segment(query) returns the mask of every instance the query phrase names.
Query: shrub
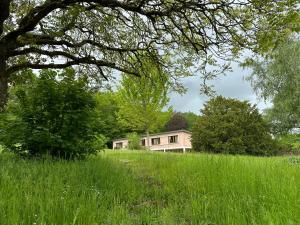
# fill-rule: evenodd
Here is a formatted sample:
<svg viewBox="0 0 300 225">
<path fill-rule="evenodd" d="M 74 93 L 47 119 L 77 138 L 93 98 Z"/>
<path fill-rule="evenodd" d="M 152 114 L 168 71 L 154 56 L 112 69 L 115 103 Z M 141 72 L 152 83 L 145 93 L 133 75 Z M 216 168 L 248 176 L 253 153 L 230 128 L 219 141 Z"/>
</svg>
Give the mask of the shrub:
<svg viewBox="0 0 300 225">
<path fill-rule="evenodd" d="M 141 145 L 140 143 L 141 139 L 139 135 L 137 133 L 133 132 L 134 133 L 130 133 L 127 135 L 128 143 L 128 149 L 134 150 L 138 150 L 142 149 Z"/>
<path fill-rule="evenodd" d="M 192 137 L 192 145 L 195 151 L 204 151 L 216 153 L 244 154 L 259 155 L 269 155 L 276 154 L 277 149 L 276 144 L 269 133 L 269 128 L 267 124 L 263 119 L 258 110 L 255 106 L 251 106 L 248 102 L 233 99 L 229 99 L 219 96 L 206 103 L 201 116 L 195 124 L 193 128 Z"/>
<path fill-rule="evenodd" d="M 284 152 L 282 153 L 291 153 L 295 154 L 300 153 L 300 134 L 286 134 L 278 137 L 278 140 L 281 145 L 281 146 L 285 146 Z"/>
<path fill-rule="evenodd" d="M 81 158 L 96 151 L 93 147 L 94 135 L 91 130 L 90 126 L 95 103 L 93 96 L 88 89 L 85 80 L 75 78 L 75 72 L 69 69 L 61 73 L 48 70 L 42 71 L 39 77 L 34 79 L 30 85 L 17 87 L 13 92 L 5 118 L 2 118 L 3 124 L 0 130 L 1 138 L 6 147 L 15 152 L 22 155 L 35 156 L 46 154 L 56 157 L 62 157 L 67 159 L 74 158 Z"/>
<path fill-rule="evenodd" d="M 93 147 L 97 150 L 102 150 L 106 148 L 107 148 L 107 146 L 108 138 L 101 134 L 99 134 L 95 136 L 95 139 L 93 143 Z"/>
</svg>

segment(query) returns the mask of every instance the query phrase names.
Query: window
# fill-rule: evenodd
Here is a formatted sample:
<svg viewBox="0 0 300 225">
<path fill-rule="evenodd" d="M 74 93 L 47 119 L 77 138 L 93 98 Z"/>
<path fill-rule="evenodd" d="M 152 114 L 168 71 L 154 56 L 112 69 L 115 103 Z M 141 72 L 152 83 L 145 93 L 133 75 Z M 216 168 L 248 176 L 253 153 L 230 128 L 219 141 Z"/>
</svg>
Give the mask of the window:
<svg viewBox="0 0 300 225">
<path fill-rule="evenodd" d="M 152 138 L 151 141 L 152 145 L 159 145 L 160 143 L 160 138 Z"/>
<path fill-rule="evenodd" d="M 141 142 L 141 146 L 145 146 L 146 141 L 144 140 L 146 139 L 142 139 Z"/>
<path fill-rule="evenodd" d="M 169 141 L 169 143 L 178 143 L 178 135 L 173 135 L 175 136 L 170 136 L 168 137 Z"/>
<path fill-rule="evenodd" d="M 117 144 L 116 142 L 116 147 L 114 148 L 119 149 L 123 147 L 123 143 L 122 142 L 118 142 Z"/>
</svg>

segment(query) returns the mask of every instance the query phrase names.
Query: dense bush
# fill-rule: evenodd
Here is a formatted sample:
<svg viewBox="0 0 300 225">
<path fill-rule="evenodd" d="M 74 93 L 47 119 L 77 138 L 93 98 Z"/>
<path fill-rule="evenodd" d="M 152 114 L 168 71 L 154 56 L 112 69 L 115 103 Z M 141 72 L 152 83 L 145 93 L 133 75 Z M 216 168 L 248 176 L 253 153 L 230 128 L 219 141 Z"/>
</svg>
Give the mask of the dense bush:
<svg viewBox="0 0 300 225">
<path fill-rule="evenodd" d="M 300 134 L 285 134 L 287 135 L 282 135 L 278 137 L 278 140 L 281 145 L 285 147 L 285 152 L 283 153 L 292 153 L 299 154 L 300 152 Z"/>
<path fill-rule="evenodd" d="M 97 134 L 97 136 L 96 134 L 93 142 L 93 148 L 97 150 L 102 150 L 108 148 L 107 146 L 108 138 L 105 136 L 101 134 Z"/>
<path fill-rule="evenodd" d="M 141 138 L 140 137 L 137 133 L 133 132 L 134 133 L 130 133 L 127 135 L 128 143 L 128 149 L 133 150 L 138 150 L 142 149 L 141 143 L 139 142 L 141 142 Z"/>
<path fill-rule="evenodd" d="M 88 89 L 85 80 L 75 78 L 75 74 L 73 70 L 67 70 L 61 73 L 49 70 L 45 70 L 40 73 L 39 77 L 34 79 L 31 85 L 19 86 L 11 93 L 12 97 L 8 106 L 7 113 L 2 115 L 2 125 L 0 129 L 1 140 L 7 148 L 21 155 L 38 156 L 44 154 L 48 154 L 55 157 L 72 158 L 80 158 L 95 152 L 94 144 L 95 138 L 93 133 L 91 127 L 95 104 L 94 98 Z"/>
<path fill-rule="evenodd" d="M 276 144 L 269 133 L 269 128 L 267 124 L 263 119 L 258 110 L 255 106 L 251 106 L 248 102 L 231 99 L 227 99 L 219 96 L 206 103 L 201 116 L 195 124 L 192 133 L 192 143 L 194 151 L 204 151 L 216 153 L 244 154 L 259 155 L 271 155 L 276 153 L 277 149 Z"/>
</svg>

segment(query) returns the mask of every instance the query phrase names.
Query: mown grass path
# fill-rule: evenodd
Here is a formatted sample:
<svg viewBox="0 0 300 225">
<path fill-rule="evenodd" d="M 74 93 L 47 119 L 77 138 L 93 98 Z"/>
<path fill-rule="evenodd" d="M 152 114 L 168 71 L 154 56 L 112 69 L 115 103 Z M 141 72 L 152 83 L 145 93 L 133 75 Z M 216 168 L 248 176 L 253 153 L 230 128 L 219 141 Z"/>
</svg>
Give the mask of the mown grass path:
<svg viewBox="0 0 300 225">
<path fill-rule="evenodd" d="M 89 225 L 98 224 L 109 224 L 113 225 L 124 224 L 163 224 L 167 225 L 178 224 L 235 224 L 239 225 L 248 224 L 300 224 L 300 159 L 285 157 L 263 158 L 239 156 L 229 156 L 198 154 L 181 154 L 126 151 L 106 151 L 85 161 L 68 162 L 34 161 L 21 160 L 5 154 L 0 155 L 0 224 L 85 224 Z"/>
</svg>

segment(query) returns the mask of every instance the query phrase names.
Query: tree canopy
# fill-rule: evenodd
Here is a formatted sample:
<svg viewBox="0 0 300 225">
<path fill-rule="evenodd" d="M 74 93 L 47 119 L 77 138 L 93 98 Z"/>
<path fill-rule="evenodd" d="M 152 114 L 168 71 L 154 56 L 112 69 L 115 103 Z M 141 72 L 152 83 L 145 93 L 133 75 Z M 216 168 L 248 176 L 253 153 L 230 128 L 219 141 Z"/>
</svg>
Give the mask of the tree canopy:
<svg viewBox="0 0 300 225">
<path fill-rule="evenodd" d="M 132 77 L 124 74 L 122 77 L 121 84 L 118 89 L 118 103 L 119 107 L 118 116 L 118 120 L 121 126 L 127 127 L 135 131 L 144 132 L 148 134 L 150 132 L 156 131 L 163 127 L 171 115 L 171 111 L 161 112 L 166 106 L 169 101 L 169 99 L 167 95 L 170 90 L 169 77 L 162 69 L 152 61 L 148 59 L 148 61 L 140 69 L 141 77 Z"/>
<path fill-rule="evenodd" d="M 132 58 L 138 59 L 145 54 L 151 55 L 173 75 L 188 74 L 192 65 L 199 65 L 199 59 L 203 63 L 197 69 L 203 69 L 203 65 L 216 63 L 214 56 L 227 59 L 231 57 L 225 57 L 226 53 L 236 54 L 241 49 L 254 47 L 258 40 L 264 40 L 265 34 L 276 30 L 280 34 L 288 29 L 287 22 L 293 21 L 298 0 L 275 1 L 267 0 L 200 1 L 196 0 L 185 1 L 181 0 L 134 0 L 125 1 L 117 0 L 0 0 L 0 106 L 2 110 L 6 102 L 8 85 L 11 80 L 11 75 L 28 68 L 35 69 L 43 69 L 47 68 L 60 69 L 77 65 L 93 71 L 88 76 L 107 79 L 111 76 L 111 69 L 139 76 L 138 69 L 143 62 L 139 60 L 133 62 Z M 202 73 L 206 79 L 214 76 L 210 73 Z"/>
<path fill-rule="evenodd" d="M 205 104 L 202 114 L 194 125 L 192 135 L 192 145 L 194 150 L 199 151 L 205 151 L 215 153 L 246 154 L 257 155 L 269 155 L 276 152 L 275 144 L 270 135 L 268 125 L 256 107 L 251 105 L 247 102 L 234 99 L 229 99 L 219 96 L 213 99 L 212 99 Z"/>
<path fill-rule="evenodd" d="M 194 125 L 199 117 L 198 115 L 192 112 L 185 112 L 181 113 L 184 118 L 186 119 L 187 123 L 188 127 L 187 125 L 187 130 L 192 131 L 192 129 Z"/>
<path fill-rule="evenodd" d="M 109 91 L 104 92 L 99 92 L 94 94 L 96 103 L 95 108 L 95 112 L 93 116 L 94 133 L 100 133 L 105 136 L 108 140 L 107 141 L 108 147 L 111 148 L 113 139 L 121 137 L 124 137 L 126 133 L 131 131 L 121 126 L 118 122 L 117 116 L 119 109 L 116 93 Z"/>
<path fill-rule="evenodd" d="M 172 131 L 184 129 L 188 129 L 188 123 L 185 117 L 180 113 L 176 112 L 177 113 L 174 113 L 170 119 L 166 124 L 164 130 L 167 131 Z"/>
<path fill-rule="evenodd" d="M 270 53 L 270 55 L 262 60 L 260 59 L 253 60 L 247 65 L 254 69 L 250 78 L 253 86 L 259 95 L 266 100 L 271 100 L 273 104 L 272 108 L 268 109 L 266 112 L 266 117 L 274 124 L 274 132 L 277 133 L 287 132 L 294 128 L 300 128 L 300 40 L 289 40 L 285 43 L 278 46 L 275 50 Z"/>
</svg>

